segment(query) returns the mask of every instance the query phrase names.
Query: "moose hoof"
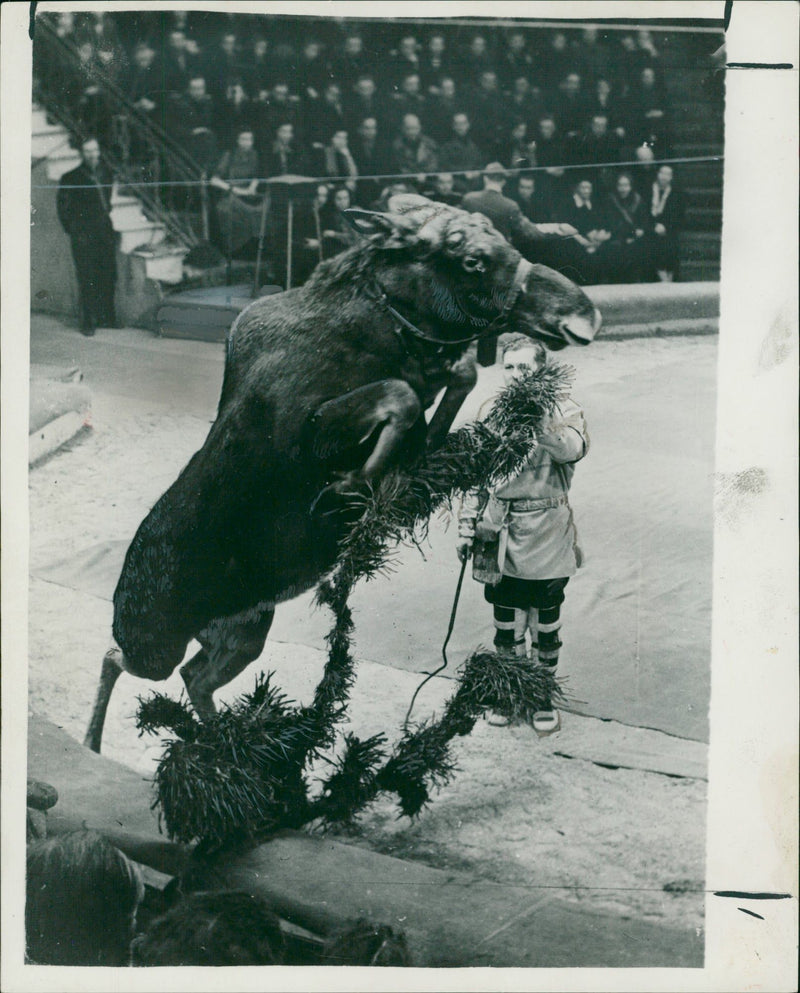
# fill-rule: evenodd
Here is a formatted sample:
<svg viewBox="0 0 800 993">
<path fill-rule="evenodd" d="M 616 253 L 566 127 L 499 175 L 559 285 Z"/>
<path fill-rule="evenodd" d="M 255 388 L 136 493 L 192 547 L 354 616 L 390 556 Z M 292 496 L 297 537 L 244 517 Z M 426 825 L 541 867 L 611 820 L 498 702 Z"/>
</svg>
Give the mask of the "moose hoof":
<svg viewBox="0 0 800 993">
<path fill-rule="evenodd" d="M 357 473 L 339 473 L 334 481 L 325 486 L 316 497 L 310 506 L 310 514 L 320 516 L 335 513 L 341 510 L 343 505 L 356 498 L 363 495 L 363 479 Z"/>
</svg>

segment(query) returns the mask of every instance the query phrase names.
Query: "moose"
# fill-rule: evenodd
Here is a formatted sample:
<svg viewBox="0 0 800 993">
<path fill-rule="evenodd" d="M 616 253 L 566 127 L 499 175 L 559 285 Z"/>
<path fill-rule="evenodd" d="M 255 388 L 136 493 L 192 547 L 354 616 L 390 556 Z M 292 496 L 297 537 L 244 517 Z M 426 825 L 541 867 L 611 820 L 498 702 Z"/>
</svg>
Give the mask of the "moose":
<svg viewBox="0 0 800 993">
<path fill-rule="evenodd" d="M 113 648 L 106 653 L 85 743 L 99 752 L 106 711 L 116 681 L 122 671 L 153 680 L 167 679 L 182 661 L 191 640 L 202 646 L 180 669 L 191 703 L 202 720 L 216 712 L 212 695 L 261 655 L 277 604 L 310 589 L 333 567 L 347 518 L 347 498 L 392 466 L 408 464 L 442 443 L 477 376 L 473 341 L 509 329 L 525 333 L 554 349 L 590 343 L 600 326 L 600 315 L 583 291 L 560 273 L 524 259 L 485 217 L 405 193 L 390 199 L 387 212 L 350 211 L 347 218 L 361 233 L 360 243 L 319 265 L 304 287 L 256 300 L 240 313 L 229 332 L 223 382 L 216 418 L 203 445 L 141 523 L 129 547 L 114 596 Z M 428 423 L 424 414 L 443 393 Z"/>
</svg>

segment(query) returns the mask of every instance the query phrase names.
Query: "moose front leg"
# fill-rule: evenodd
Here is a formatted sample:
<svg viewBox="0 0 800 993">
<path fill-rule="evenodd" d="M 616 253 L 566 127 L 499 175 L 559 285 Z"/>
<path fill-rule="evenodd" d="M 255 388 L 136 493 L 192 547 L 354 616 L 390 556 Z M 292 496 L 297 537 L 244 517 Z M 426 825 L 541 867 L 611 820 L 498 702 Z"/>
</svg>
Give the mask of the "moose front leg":
<svg viewBox="0 0 800 993">
<path fill-rule="evenodd" d="M 445 392 L 429 424 L 427 434 L 427 446 L 429 450 L 434 450 L 442 445 L 465 399 L 477 383 L 477 369 L 474 355 L 469 351 L 452 365 Z"/>
<path fill-rule="evenodd" d="M 338 492 L 344 492 L 352 485 L 378 475 L 387 465 L 408 434 L 421 419 L 422 405 L 414 390 L 402 380 L 389 379 L 366 385 L 325 403 L 317 411 L 311 420 L 312 442 L 315 453 L 321 458 L 328 459 L 348 449 L 363 445 L 375 434 L 375 441 L 371 451 L 361 467 L 344 474 L 341 480 L 330 487 Z"/>
</svg>

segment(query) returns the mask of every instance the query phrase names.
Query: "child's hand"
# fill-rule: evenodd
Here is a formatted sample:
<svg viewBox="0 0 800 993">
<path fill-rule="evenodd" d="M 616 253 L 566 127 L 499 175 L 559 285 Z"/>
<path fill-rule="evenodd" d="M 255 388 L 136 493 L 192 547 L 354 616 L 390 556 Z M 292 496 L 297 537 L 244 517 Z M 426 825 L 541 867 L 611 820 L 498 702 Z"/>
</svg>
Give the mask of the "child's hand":
<svg viewBox="0 0 800 993">
<path fill-rule="evenodd" d="M 473 544 L 473 539 L 464 537 L 459 539 L 456 545 L 456 549 L 457 555 L 460 561 L 465 562 L 471 557 Z"/>
</svg>

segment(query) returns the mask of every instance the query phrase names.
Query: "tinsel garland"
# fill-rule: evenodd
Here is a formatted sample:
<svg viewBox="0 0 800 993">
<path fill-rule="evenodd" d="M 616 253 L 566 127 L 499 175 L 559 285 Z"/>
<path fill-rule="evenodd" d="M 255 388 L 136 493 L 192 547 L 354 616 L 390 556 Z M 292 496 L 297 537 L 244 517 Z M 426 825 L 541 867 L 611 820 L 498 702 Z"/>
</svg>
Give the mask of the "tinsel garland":
<svg viewBox="0 0 800 993">
<path fill-rule="evenodd" d="M 515 721 L 530 723 L 535 712 L 564 702 L 557 681 L 548 671 L 479 648 L 460 668 L 457 690 L 445 705 L 441 716 L 405 729 L 389 754 L 385 734 L 362 740 L 351 734 L 343 736 L 343 748 L 315 798 L 310 797 L 306 770 L 336 743 L 336 727 L 345 717 L 356 666 L 351 653 L 352 618 L 348 600 L 355 583 L 387 570 L 396 545 L 423 541 L 432 515 L 450 504 L 455 495 L 474 489 L 487 489 L 519 471 L 534 451 L 537 428 L 568 395 L 573 370 L 553 362 L 504 388 L 486 418 L 450 433 L 442 447 L 410 467 L 389 471 L 363 493 L 349 497 L 349 509 L 361 512 L 341 542 L 335 568 L 319 585 L 316 598 L 334 613 L 324 673 L 308 706 L 296 706 L 270 684 L 270 676 L 259 676 L 252 692 L 223 707 L 215 718 L 200 722 L 185 701 L 175 702 L 158 693 L 140 702 L 137 724 L 141 733 L 166 730 L 176 737 L 167 741 L 155 775 L 156 800 L 169 837 L 184 842 L 200 841 L 206 850 L 266 836 L 275 830 L 318 821 L 329 824 L 349 822 L 381 793 L 397 794 L 401 815 L 414 816 L 429 802 L 431 790 L 448 782 L 456 769 L 449 747 L 453 737 L 468 734 L 488 709 Z"/>
</svg>

